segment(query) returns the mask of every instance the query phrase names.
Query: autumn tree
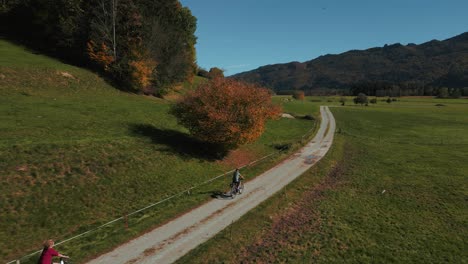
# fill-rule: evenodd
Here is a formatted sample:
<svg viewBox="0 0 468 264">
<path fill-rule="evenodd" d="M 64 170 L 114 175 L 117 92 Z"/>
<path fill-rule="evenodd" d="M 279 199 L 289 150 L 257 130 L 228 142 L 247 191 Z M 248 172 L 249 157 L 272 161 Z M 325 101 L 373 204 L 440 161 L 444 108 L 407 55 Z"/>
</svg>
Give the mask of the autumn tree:
<svg viewBox="0 0 468 264">
<path fill-rule="evenodd" d="M 195 34 L 196 26 L 196 19 L 188 8 L 182 6 L 178 0 L 18 0 L 0 1 L 0 31 L 28 43 L 36 49 L 43 50 L 72 62 L 77 62 L 81 65 L 90 65 L 103 71 L 123 89 L 139 92 L 146 87 L 166 89 L 184 81 L 191 79 L 196 72 L 195 48 L 196 40 Z"/>
<path fill-rule="evenodd" d="M 131 75 L 131 82 L 130 82 L 135 90 L 144 91 L 149 89 L 147 89 L 151 84 L 153 78 L 153 74 L 157 64 L 150 56 L 146 56 L 145 53 L 135 51 L 132 59 L 129 63 Z"/>
<path fill-rule="evenodd" d="M 294 99 L 299 100 L 304 100 L 305 96 L 304 91 L 294 91 L 293 96 Z"/>
<path fill-rule="evenodd" d="M 277 117 L 280 112 L 280 107 L 272 103 L 270 90 L 253 85 L 230 79 L 216 78 L 203 84 L 197 89 L 189 93 L 172 106 L 171 112 L 178 120 L 179 123 L 187 128 L 193 136 L 203 141 L 221 146 L 226 149 L 233 149 L 240 145 L 254 141 L 264 132 L 266 119 Z"/>
<path fill-rule="evenodd" d="M 95 8 L 91 9 L 91 16 L 90 25 L 91 33 L 90 40 L 88 43 L 88 53 L 91 59 L 96 61 L 97 63 L 102 64 L 102 61 L 93 56 L 93 52 L 102 52 L 106 54 L 106 57 L 111 57 L 113 62 L 117 60 L 117 55 L 116 24 L 118 23 L 117 19 L 121 17 L 117 15 L 119 9 L 118 0 L 92 0 L 89 2 L 94 2 Z M 106 47 L 103 49 L 97 49 L 100 47 Z"/>
<path fill-rule="evenodd" d="M 212 79 L 219 78 L 223 78 L 224 76 L 224 71 L 221 69 L 217 67 L 213 67 L 211 68 L 210 69 L 208 74 L 208 78 Z"/>
<path fill-rule="evenodd" d="M 197 75 L 201 77 L 208 78 L 209 78 L 209 73 L 206 69 L 202 68 L 199 67 L 197 70 Z"/>
<path fill-rule="evenodd" d="M 105 71 L 109 71 L 110 69 L 110 65 L 115 61 L 115 57 L 111 52 L 109 48 L 105 43 L 101 42 L 100 45 L 96 44 L 93 40 L 90 40 L 87 44 L 87 53 L 90 59 L 100 65 L 104 70 Z"/>
</svg>

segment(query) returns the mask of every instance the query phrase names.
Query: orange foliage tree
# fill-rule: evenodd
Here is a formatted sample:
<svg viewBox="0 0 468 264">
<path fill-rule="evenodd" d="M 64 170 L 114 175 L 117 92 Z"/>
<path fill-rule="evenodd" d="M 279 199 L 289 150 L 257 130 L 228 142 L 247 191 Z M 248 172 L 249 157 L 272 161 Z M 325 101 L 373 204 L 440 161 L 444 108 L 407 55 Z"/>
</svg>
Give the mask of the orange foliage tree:
<svg viewBox="0 0 468 264">
<path fill-rule="evenodd" d="M 100 44 L 102 45 L 98 45 L 93 41 L 92 40 L 87 43 L 87 52 L 90 59 L 103 67 L 105 71 L 109 71 L 109 67 L 114 61 L 114 57 L 112 54 L 111 50 L 103 43 Z"/>
<path fill-rule="evenodd" d="M 151 84 L 153 73 L 157 65 L 154 59 L 153 59 L 148 55 L 143 55 L 137 52 L 134 52 L 134 59 L 129 62 L 131 69 L 132 82 L 134 87 L 137 90 L 143 90 Z"/>
<path fill-rule="evenodd" d="M 232 149 L 238 146 L 255 140 L 264 132 L 266 119 L 277 117 L 281 111 L 280 107 L 272 103 L 270 90 L 253 85 L 230 79 L 216 78 L 200 85 L 197 89 L 188 93 L 172 106 L 171 113 L 178 119 L 179 123 L 187 128 L 198 139 L 206 142 L 219 145 L 226 149 Z"/>
<path fill-rule="evenodd" d="M 293 94 L 293 98 L 297 100 L 304 100 L 305 96 L 304 91 L 295 91 Z"/>
</svg>

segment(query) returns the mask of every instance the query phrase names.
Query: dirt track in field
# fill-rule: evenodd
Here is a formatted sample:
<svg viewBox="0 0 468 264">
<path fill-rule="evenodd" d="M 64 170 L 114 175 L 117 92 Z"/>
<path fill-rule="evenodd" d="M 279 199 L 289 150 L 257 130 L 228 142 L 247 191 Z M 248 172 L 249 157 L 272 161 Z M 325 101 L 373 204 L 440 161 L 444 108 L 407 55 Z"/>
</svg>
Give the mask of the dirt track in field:
<svg viewBox="0 0 468 264">
<path fill-rule="evenodd" d="M 243 215 L 280 190 L 315 164 L 327 153 L 332 143 L 335 129 L 335 120 L 328 107 L 322 106 L 320 109 L 322 118 L 320 127 L 315 137 L 303 148 L 284 161 L 245 184 L 246 188 L 243 194 L 231 200 L 221 199 L 215 199 L 131 241 L 116 248 L 111 252 L 104 254 L 88 263 L 92 264 L 101 263 L 172 263 L 231 224 Z"/>
</svg>

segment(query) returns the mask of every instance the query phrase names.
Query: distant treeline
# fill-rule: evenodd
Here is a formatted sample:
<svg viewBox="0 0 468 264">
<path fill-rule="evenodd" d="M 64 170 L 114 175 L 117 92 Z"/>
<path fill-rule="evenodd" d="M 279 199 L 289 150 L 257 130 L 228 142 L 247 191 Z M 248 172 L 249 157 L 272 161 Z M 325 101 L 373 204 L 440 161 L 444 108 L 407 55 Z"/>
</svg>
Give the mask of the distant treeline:
<svg viewBox="0 0 468 264">
<path fill-rule="evenodd" d="M 54 55 L 72 63 L 97 67 L 124 87 L 132 91 L 164 93 L 165 89 L 171 85 L 192 78 L 196 71 L 195 50 L 196 37 L 194 35 L 196 28 L 196 19 L 188 8 L 182 6 L 178 0 L 3 0 L 0 4 L 0 28 L 2 36 L 21 42 L 31 48 Z"/>
<path fill-rule="evenodd" d="M 351 85 L 350 89 L 321 89 L 321 88 L 298 90 L 282 90 L 276 91 L 276 95 L 293 95 L 299 91 L 303 92 L 306 96 L 326 96 L 333 95 L 356 96 L 362 93 L 369 96 L 384 97 L 416 96 L 436 96 L 442 98 L 458 98 L 462 96 L 468 96 L 468 87 L 461 88 L 436 87 L 416 82 L 395 84 L 383 81 L 361 81 Z"/>
<path fill-rule="evenodd" d="M 444 98 L 450 97 L 457 98 L 464 96 L 468 96 L 468 87 L 462 88 L 435 87 L 417 81 L 395 84 L 389 82 L 381 81 L 362 81 L 352 84 L 348 94 L 351 95 L 356 95 L 363 93 L 370 96 L 385 97 L 414 96 L 436 96 Z"/>
</svg>

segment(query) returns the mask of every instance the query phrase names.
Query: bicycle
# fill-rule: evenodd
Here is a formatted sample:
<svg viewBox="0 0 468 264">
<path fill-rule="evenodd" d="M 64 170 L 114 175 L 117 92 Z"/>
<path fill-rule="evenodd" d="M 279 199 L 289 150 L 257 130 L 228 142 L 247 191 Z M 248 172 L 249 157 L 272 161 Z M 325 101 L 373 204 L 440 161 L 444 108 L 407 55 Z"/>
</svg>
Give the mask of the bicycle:
<svg viewBox="0 0 468 264">
<path fill-rule="evenodd" d="M 71 263 L 70 258 L 60 258 L 59 264 L 72 264 L 72 261 Z"/>
<path fill-rule="evenodd" d="M 232 199 L 236 197 L 235 196 L 243 193 L 244 189 L 244 185 L 243 181 L 240 181 L 239 184 L 239 186 L 237 186 L 233 183 L 230 184 L 231 189 L 230 191 L 230 195 Z"/>
</svg>

